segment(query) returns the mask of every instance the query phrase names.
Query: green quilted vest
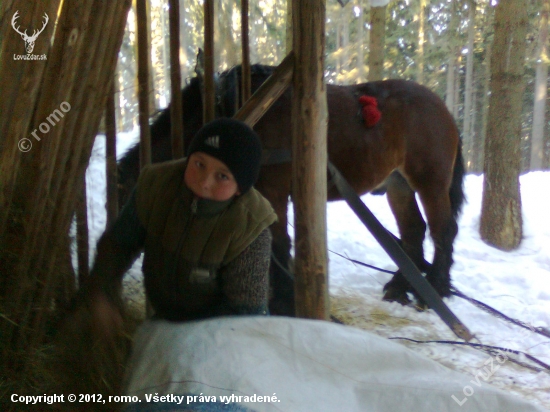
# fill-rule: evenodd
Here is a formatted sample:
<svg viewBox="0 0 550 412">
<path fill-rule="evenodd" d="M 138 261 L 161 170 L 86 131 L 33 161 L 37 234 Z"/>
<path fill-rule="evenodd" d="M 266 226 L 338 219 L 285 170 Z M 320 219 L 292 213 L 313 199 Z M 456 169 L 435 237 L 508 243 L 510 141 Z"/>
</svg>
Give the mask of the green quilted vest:
<svg viewBox="0 0 550 412">
<path fill-rule="evenodd" d="M 213 307 L 221 300 L 221 290 L 216 271 L 237 257 L 256 239 L 258 235 L 276 220 L 276 216 L 269 202 L 254 188 L 228 202 L 198 201 L 184 183 L 185 159 L 181 159 L 149 166 L 143 169 L 138 180 L 136 192 L 137 216 L 147 232 L 144 249 L 143 269 L 147 293 L 155 310 L 162 312 L 175 307 L 184 312 L 197 313 L 208 307 Z"/>
</svg>

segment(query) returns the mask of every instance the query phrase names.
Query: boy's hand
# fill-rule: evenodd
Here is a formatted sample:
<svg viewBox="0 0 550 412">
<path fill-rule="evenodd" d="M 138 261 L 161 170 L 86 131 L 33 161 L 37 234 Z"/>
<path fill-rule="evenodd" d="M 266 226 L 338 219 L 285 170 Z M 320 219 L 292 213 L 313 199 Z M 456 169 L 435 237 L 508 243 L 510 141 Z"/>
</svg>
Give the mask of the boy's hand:
<svg viewBox="0 0 550 412">
<path fill-rule="evenodd" d="M 113 340 L 120 335 L 123 329 L 123 319 L 119 308 L 103 293 L 99 292 L 92 296 L 89 303 L 91 319 L 90 318 L 92 332 L 94 336 L 104 338 L 109 341 Z"/>
<path fill-rule="evenodd" d="M 72 307 L 62 321 L 60 331 L 61 339 L 86 340 L 90 343 L 95 342 L 102 342 L 108 345 L 114 343 L 117 337 L 122 336 L 124 324 L 121 311 L 117 305 L 100 289 L 93 288 L 92 290 L 88 289 L 83 293 L 78 294 L 73 303 Z"/>
</svg>

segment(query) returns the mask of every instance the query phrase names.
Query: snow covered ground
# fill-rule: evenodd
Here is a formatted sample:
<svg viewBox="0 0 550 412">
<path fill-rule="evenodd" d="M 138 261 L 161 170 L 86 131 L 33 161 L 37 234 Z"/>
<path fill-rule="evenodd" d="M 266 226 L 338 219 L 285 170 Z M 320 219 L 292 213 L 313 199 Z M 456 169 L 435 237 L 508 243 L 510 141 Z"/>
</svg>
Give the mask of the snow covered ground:
<svg viewBox="0 0 550 412">
<path fill-rule="evenodd" d="M 482 243 L 478 231 L 482 196 L 483 176 L 467 175 L 465 182 L 467 198 L 459 223 L 459 233 L 455 242 L 454 265 L 451 273 L 454 284 L 460 291 L 534 327 L 550 328 L 550 219 L 548 215 L 550 200 L 550 172 L 536 172 L 521 176 L 521 185 L 524 225 L 524 238 L 519 248 L 512 252 L 503 252 Z M 433 311 L 418 312 L 412 308 L 381 301 L 383 285 L 389 280 L 390 275 L 354 264 L 330 252 L 329 277 L 331 295 L 336 296 L 335 305 L 342 307 L 342 312 L 354 317 L 353 323 L 386 337 L 405 337 L 420 340 L 457 340 L 454 335 Z M 457 394 L 459 400 L 475 395 L 475 387 L 490 384 L 528 399 L 550 410 L 550 373 L 532 371 L 499 357 L 495 357 L 471 348 L 436 343 L 420 344 L 398 340 L 403 344 L 449 367 L 472 375 L 472 385 L 465 387 L 464 394 Z M 482 311 L 463 299 L 453 297 L 445 300 L 449 307 L 477 338 L 476 342 L 523 351 L 550 365 L 550 339 L 504 322 Z M 329 249 L 354 259 L 389 270 L 396 270 L 393 263 L 344 202 L 328 203 L 328 241 Z M 105 227 L 105 195 L 104 136 L 98 136 L 87 175 L 91 258 L 95 252 L 95 244 Z M 397 234 L 397 228 L 384 196 L 365 195 L 362 199 L 387 229 Z M 118 135 L 118 153 L 122 154 L 136 139 L 136 132 Z M 140 265 L 137 261 L 126 277 L 131 286 L 141 277 Z M 425 248 L 429 261 L 434 247 L 427 239 Z M 289 221 L 293 221 L 291 207 Z"/>
</svg>

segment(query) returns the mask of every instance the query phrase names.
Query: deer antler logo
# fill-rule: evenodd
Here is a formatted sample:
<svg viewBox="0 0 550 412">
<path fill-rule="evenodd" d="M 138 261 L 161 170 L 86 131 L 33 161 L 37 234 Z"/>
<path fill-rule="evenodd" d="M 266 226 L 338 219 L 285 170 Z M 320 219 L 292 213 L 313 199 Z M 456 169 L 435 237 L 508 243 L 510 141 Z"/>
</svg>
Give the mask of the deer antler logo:
<svg viewBox="0 0 550 412">
<path fill-rule="evenodd" d="M 28 54 L 31 54 L 34 48 L 35 42 L 38 36 L 45 28 L 49 20 L 48 16 L 45 12 L 44 17 L 44 22 L 42 28 L 39 30 L 34 30 L 34 31 L 31 37 L 26 34 L 27 29 L 25 32 L 21 32 L 17 26 L 16 28 L 16 21 L 18 17 L 18 11 L 16 11 L 11 21 L 13 29 L 20 34 L 22 38 L 25 42 L 25 47 Z"/>
</svg>

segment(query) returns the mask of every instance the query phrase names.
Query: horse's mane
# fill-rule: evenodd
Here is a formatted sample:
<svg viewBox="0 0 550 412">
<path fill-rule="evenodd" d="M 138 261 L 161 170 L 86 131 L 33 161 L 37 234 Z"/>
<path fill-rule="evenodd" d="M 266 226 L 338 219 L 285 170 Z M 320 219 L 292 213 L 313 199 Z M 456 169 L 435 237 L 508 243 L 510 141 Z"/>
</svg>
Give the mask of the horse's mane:
<svg viewBox="0 0 550 412">
<path fill-rule="evenodd" d="M 170 135 L 170 104 L 169 106 L 150 117 L 150 125 L 151 143 L 153 144 L 157 141 L 162 141 L 166 135 Z M 200 82 L 198 77 L 191 77 L 187 84 L 182 90 L 182 103 L 186 112 L 191 112 L 193 105 L 200 97 Z M 118 162 L 119 166 L 119 172 L 123 172 L 129 169 L 132 165 L 139 164 L 139 142 L 127 150 Z"/>
<path fill-rule="evenodd" d="M 163 140 L 165 136 L 170 133 L 170 106 L 157 113 L 150 118 L 151 137 L 153 145 L 157 140 Z M 197 108 L 196 102 L 201 100 L 200 89 L 200 79 L 196 76 L 189 79 L 187 84 L 182 90 L 182 101 L 185 113 L 193 113 Z M 119 172 L 123 172 L 129 169 L 132 165 L 139 164 L 139 143 L 128 149 L 118 162 L 119 166 Z M 262 82 L 273 73 L 276 67 L 267 65 L 257 64 L 251 65 L 251 75 L 254 77 L 259 77 Z M 229 69 L 224 71 L 219 75 L 220 79 L 240 79 L 242 65 L 236 65 Z"/>
<path fill-rule="evenodd" d="M 251 75 L 255 76 L 265 76 L 266 78 L 270 76 L 276 68 L 276 66 L 272 66 L 260 64 L 252 64 L 251 67 Z M 243 66 L 239 64 L 221 73 L 220 76 L 222 78 L 234 73 L 236 71 L 240 75 Z"/>
</svg>

